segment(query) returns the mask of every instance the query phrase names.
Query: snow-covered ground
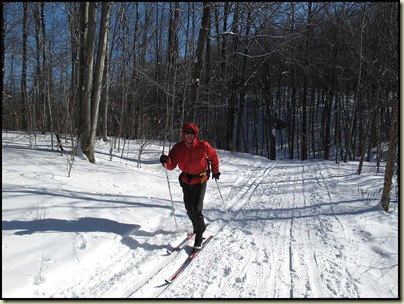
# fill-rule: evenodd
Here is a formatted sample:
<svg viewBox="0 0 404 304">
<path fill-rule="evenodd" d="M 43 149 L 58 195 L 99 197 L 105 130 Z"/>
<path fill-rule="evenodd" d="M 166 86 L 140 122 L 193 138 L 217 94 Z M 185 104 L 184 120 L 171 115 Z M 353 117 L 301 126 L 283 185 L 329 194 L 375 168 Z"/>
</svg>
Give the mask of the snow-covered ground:
<svg viewBox="0 0 404 304">
<path fill-rule="evenodd" d="M 171 286 L 165 283 L 191 251 L 190 245 L 177 254 L 167 255 L 167 250 L 179 243 L 192 228 L 182 203 L 182 193 L 178 181 L 179 169 L 166 172 L 158 160 L 164 146 L 159 142 L 150 142 L 141 158 L 141 167 L 137 166 L 140 143 L 134 141 L 126 142 L 124 153 L 115 149 L 111 160 L 109 143 L 97 142 L 95 165 L 79 156 L 74 160 L 70 178 L 68 174 L 69 156 L 50 149 L 50 135 L 38 135 L 30 149 L 28 136 L 3 130 L 2 145 L 2 298 L 299 298 L 399 298 L 398 189 L 395 176 L 389 214 L 385 213 L 379 205 L 384 175 L 384 162 L 378 174 L 374 163 L 366 163 L 360 177 L 356 172 L 358 162 L 337 164 L 333 161 L 273 161 L 257 156 L 219 150 L 221 176 L 217 184 L 209 179 L 204 208 L 205 219 L 210 224 L 204 236 L 214 235 L 213 239 Z M 176 231 L 169 188 L 172 194 L 179 231 Z"/>
</svg>

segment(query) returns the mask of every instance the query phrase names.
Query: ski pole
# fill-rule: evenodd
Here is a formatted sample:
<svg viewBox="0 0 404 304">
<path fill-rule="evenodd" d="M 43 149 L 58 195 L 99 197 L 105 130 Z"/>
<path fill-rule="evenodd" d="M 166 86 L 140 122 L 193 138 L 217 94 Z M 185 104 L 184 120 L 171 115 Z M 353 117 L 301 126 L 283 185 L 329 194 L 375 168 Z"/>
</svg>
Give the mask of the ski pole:
<svg viewBox="0 0 404 304">
<path fill-rule="evenodd" d="M 164 166 L 166 173 L 167 182 L 169 190 L 170 198 L 172 206 L 172 212 L 174 219 L 177 233 L 179 233 L 179 231 L 178 227 L 175 213 L 175 209 L 172 196 L 170 184 L 168 174 L 168 169 L 166 168 L 166 164 L 164 164 Z M 167 131 L 167 126 L 168 120 L 166 120 L 166 125 L 164 139 L 163 145 L 163 149 L 162 154 L 164 154 L 165 146 L 166 139 L 168 138 Z M 170 142 L 170 147 L 171 145 L 171 140 Z"/>
<path fill-rule="evenodd" d="M 175 209 L 172 196 L 170 184 L 169 182 L 168 171 L 166 167 L 166 164 L 164 164 L 164 166 L 166 173 L 167 180 L 169 191 L 172 207 L 172 212 L 174 219 L 177 232 L 177 233 L 179 232 L 177 222 L 176 220 Z"/>
<path fill-rule="evenodd" d="M 220 195 L 225 210 L 230 224 L 234 226 L 231 220 L 230 221 L 230 217 L 228 213 L 227 208 L 222 195 L 220 189 L 217 179 L 215 179 L 218 191 Z"/>
</svg>

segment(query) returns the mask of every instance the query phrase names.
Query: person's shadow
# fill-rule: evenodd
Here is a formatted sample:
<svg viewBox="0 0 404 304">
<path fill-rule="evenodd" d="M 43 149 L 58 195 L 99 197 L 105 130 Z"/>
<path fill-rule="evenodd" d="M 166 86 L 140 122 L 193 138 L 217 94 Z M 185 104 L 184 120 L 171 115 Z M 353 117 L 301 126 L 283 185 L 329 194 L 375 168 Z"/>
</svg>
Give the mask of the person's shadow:
<svg viewBox="0 0 404 304">
<path fill-rule="evenodd" d="M 27 221 L 16 220 L 12 221 L 2 221 L 2 230 L 18 230 L 13 234 L 18 235 L 25 235 L 37 233 L 68 232 L 80 233 L 81 232 L 100 232 L 111 233 L 122 236 L 121 243 L 133 249 L 141 246 L 148 250 L 152 250 L 166 248 L 166 246 L 153 245 L 147 244 L 141 244 L 136 240 L 136 236 L 151 236 L 156 234 L 156 232 L 153 233 L 140 230 L 141 225 L 120 223 L 113 220 L 101 218 L 84 217 L 76 220 L 54 219 L 50 218 Z M 171 232 L 165 231 L 160 231 L 158 232 L 168 234 Z"/>
<path fill-rule="evenodd" d="M 54 219 L 50 218 L 46 219 L 40 219 L 28 221 L 15 220 L 13 221 L 2 221 L 2 230 L 18 230 L 13 234 L 20 235 L 49 232 L 103 232 L 119 234 L 123 237 L 140 228 L 140 226 L 135 224 L 126 224 L 107 219 L 100 218 L 84 217 L 76 220 Z"/>
</svg>

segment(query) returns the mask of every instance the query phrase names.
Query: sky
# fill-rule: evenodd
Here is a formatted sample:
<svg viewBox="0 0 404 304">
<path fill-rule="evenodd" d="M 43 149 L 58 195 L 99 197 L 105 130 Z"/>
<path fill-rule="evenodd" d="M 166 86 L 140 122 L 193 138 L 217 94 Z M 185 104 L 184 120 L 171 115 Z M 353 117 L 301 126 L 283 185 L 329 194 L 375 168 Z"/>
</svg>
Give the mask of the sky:
<svg viewBox="0 0 404 304">
<path fill-rule="evenodd" d="M 271 160 L 255 155 L 218 150 L 221 176 L 218 182 L 208 180 L 203 213 L 209 226 L 203 237 L 214 237 L 172 284 L 165 283 L 191 253 L 193 241 L 177 252 L 167 253 L 183 240 L 192 227 L 182 201 L 182 193 L 178 182 L 179 168 L 167 172 L 158 161 L 164 146 L 166 153 L 173 144 L 149 140 L 138 162 L 141 141 L 131 140 L 110 153 L 111 143 L 96 142 L 96 164 L 91 164 L 82 154 L 71 161 L 68 142 L 64 154 L 51 150 L 51 134 L 29 136 L 22 133 L 2 131 L 2 299 L 47 298 L 60 299 L 127 299 L 183 299 L 302 299 L 306 298 L 337 299 L 399 299 L 399 213 L 397 177 L 393 179 L 389 212 L 385 213 L 380 206 L 385 164 L 377 171 L 376 162 L 365 162 L 362 175 L 356 174 L 357 160 L 348 163 L 320 160 Z"/>
</svg>

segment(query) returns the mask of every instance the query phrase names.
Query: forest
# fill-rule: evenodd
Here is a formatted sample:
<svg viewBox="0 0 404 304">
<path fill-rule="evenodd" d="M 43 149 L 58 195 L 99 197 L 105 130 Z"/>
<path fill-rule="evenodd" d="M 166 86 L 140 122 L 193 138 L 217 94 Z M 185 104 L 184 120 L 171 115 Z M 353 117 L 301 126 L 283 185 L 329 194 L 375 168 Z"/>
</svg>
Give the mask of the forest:
<svg viewBox="0 0 404 304">
<path fill-rule="evenodd" d="M 95 162 L 94 153 L 95 137 L 108 141 L 114 138 L 179 141 L 182 123 L 194 121 L 200 129 L 200 136 L 219 149 L 257 154 L 275 160 L 280 149 L 286 159 L 318 159 L 345 161 L 353 160 L 368 161 L 374 156 L 379 162 L 388 142 L 392 147 L 391 156 L 396 162 L 399 71 L 399 1 L 391 2 L 56 2 L 2 2 L 2 130 L 21 130 L 31 135 L 48 132 L 60 136 L 60 140 L 78 143 L 91 162 Z"/>
</svg>

